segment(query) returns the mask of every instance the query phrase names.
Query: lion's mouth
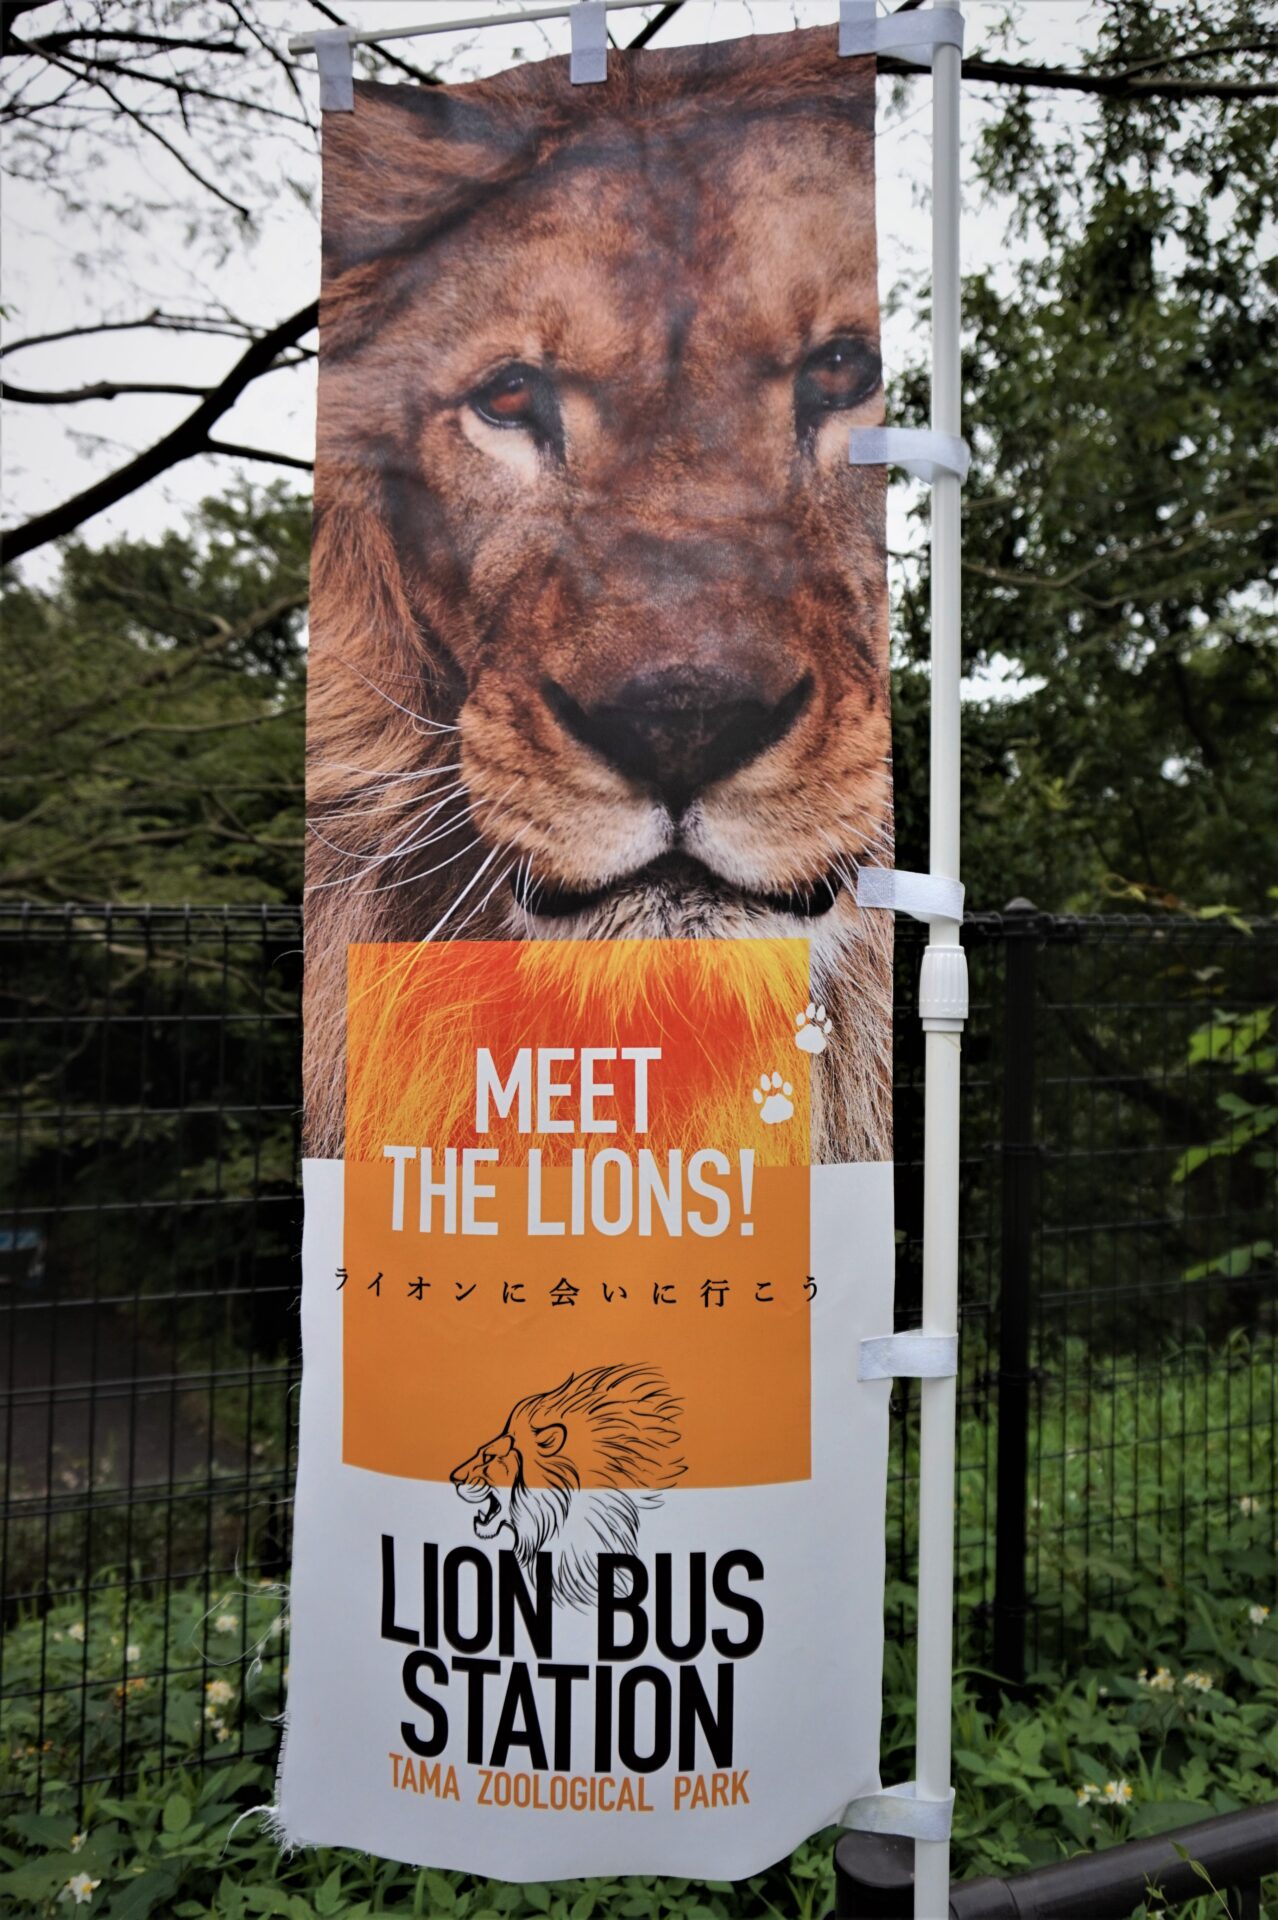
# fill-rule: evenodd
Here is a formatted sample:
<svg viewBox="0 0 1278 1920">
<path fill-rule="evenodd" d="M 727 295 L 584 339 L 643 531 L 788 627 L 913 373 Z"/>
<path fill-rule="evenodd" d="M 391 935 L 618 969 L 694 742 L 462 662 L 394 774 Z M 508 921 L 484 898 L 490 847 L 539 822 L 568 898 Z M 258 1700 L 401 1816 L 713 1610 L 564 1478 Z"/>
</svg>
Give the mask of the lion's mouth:
<svg viewBox="0 0 1278 1920">
<path fill-rule="evenodd" d="M 732 886 L 699 861 L 685 854 L 665 854 L 635 872 L 596 888 L 575 890 L 540 879 L 525 862 L 520 864 L 511 883 L 515 900 L 523 910 L 540 918 L 562 919 L 588 912 L 624 892 L 632 894 L 648 889 L 673 900 L 694 892 L 703 897 L 717 897 L 736 904 L 743 903 L 768 912 L 812 920 L 830 912 L 844 886 L 838 870 L 832 868 L 812 883 L 782 891 L 764 892 Z"/>
<path fill-rule="evenodd" d="M 482 1538 L 489 1538 L 497 1530 L 501 1520 L 502 1512 L 501 1502 L 495 1493 L 490 1492 L 475 1516 L 473 1524 L 475 1533 Z"/>
</svg>

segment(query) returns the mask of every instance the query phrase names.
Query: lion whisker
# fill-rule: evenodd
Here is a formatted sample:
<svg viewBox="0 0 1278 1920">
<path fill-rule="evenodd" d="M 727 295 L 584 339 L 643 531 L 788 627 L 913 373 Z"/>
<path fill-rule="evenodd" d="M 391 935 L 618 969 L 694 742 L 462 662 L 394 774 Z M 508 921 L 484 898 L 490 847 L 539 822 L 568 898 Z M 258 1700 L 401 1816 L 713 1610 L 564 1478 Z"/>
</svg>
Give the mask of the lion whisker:
<svg viewBox="0 0 1278 1920">
<path fill-rule="evenodd" d="M 309 830 L 326 846 L 348 858 L 361 863 L 357 871 L 312 884 L 308 891 L 349 884 L 390 861 L 402 858 L 454 833 L 468 822 L 468 807 L 464 806 L 428 834 L 421 834 L 420 828 L 428 826 L 438 808 L 433 808 L 409 837 L 390 849 L 378 854 L 342 848 L 325 837 L 313 823 L 308 823 Z"/>
<path fill-rule="evenodd" d="M 328 760 L 315 760 L 314 765 L 321 769 L 365 775 L 385 786 L 398 782 L 413 781 L 431 778 L 438 772 L 459 770 L 461 763 L 450 763 L 440 766 L 431 765 L 427 767 L 395 772 L 382 769 L 361 767 L 355 764 Z"/>
<path fill-rule="evenodd" d="M 378 886 L 363 889 L 369 894 L 393 891 L 398 887 L 414 884 L 452 865 L 483 844 L 484 836 L 481 832 L 465 846 L 458 849 L 435 866 Z M 423 838 L 412 836 L 395 851 L 401 857 L 411 851 L 417 851 L 454 830 L 456 821 Z M 442 919 L 447 918 L 488 864 L 486 859 L 470 882 L 455 896 Z M 488 824 L 489 832 L 508 815 L 498 812 Z M 513 791 L 516 784 L 512 782 L 494 804 L 498 806 Z M 494 855 L 505 850 L 499 846 L 492 849 Z"/>
<path fill-rule="evenodd" d="M 400 795 L 393 795 L 372 806 L 362 798 L 352 798 L 348 804 L 327 807 L 323 816 L 327 819 L 339 818 L 349 814 L 374 814 L 399 809 L 407 815 L 421 804 L 439 798 L 438 790 L 429 790 L 424 793 L 407 797 Z M 441 771 L 458 771 L 455 766 Z M 366 789 L 370 793 L 377 793 L 379 789 Z M 453 792 L 460 783 L 454 786 L 446 791 Z"/>
<path fill-rule="evenodd" d="M 432 941 L 464 897 L 476 884 L 502 849 L 494 847 L 461 891 L 449 905 L 429 933 L 424 936 L 424 942 Z"/>
<path fill-rule="evenodd" d="M 509 877 L 513 870 L 514 862 L 501 871 L 481 900 L 468 913 L 459 926 L 453 929 L 448 937 L 453 940 L 457 940 L 477 914 L 482 912 L 495 892 Z"/>
<path fill-rule="evenodd" d="M 368 866 L 377 866 L 415 849 L 418 844 L 416 833 L 420 828 L 426 826 L 448 799 L 464 789 L 464 783 L 459 782 L 441 795 L 433 794 L 426 796 L 435 803 L 420 820 L 414 823 L 414 833 L 391 849 L 376 855 L 372 849 L 359 850 L 341 846 L 324 835 L 315 820 L 307 820 L 308 830 L 327 847 L 346 858 L 363 861 Z M 448 830 L 460 822 L 460 813 L 440 831 Z"/>
<path fill-rule="evenodd" d="M 455 733 L 459 731 L 458 726 L 433 720 L 405 706 L 387 693 L 356 665 L 344 657 L 339 656 L 340 663 L 361 678 L 373 692 L 407 717 L 423 730 L 440 733 Z"/>
<path fill-rule="evenodd" d="M 477 835 L 474 839 L 456 850 L 434 866 L 404 875 L 392 881 L 362 889 L 363 894 L 372 895 L 391 891 L 418 883 L 448 868 L 483 844 L 482 836 Z M 356 875 L 352 879 L 360 879 L 363 875 Z"/>
</svg>

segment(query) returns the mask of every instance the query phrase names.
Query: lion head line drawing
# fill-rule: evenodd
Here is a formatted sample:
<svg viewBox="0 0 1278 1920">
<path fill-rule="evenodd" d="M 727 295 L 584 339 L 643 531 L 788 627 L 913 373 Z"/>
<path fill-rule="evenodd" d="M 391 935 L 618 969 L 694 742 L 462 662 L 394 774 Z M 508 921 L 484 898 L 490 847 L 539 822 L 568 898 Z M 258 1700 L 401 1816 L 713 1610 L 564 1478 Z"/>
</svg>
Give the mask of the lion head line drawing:
<svg viewBox="0 0 1278 1920">
<path fill-rule="evenodd" d="M 598 1553 L 635 1554 L 642 1514 L 662 1504 L 663 1495 L 686 1471 L 677 1423 L 683 1409 L 657 1370 L 642 1364 L 601 1366 L 570 1376 L 554 1389 L 527 1396 L 512 1408 L 502 1429 L 451 1472 L 451 1480 L 461 1499 L 474 1509 L 474 1536 L 487 1542 L 508 1531 L 521 1566 L 529 1568 L 540 1551 L 553 1553 L 555 1602 L 580 1610 L 596 1603 L 596 1566 Z"/>
</svg>

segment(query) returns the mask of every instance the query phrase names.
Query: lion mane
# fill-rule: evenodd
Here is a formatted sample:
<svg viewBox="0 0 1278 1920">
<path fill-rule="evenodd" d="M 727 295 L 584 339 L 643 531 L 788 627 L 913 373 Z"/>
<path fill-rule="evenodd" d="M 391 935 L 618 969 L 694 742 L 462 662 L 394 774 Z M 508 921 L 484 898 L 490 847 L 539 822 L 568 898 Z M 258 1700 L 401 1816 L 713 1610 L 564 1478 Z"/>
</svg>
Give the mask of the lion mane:
<svg viewBox="0 0 1278 1920">
<path fill-rule="evenodd" d="M 638 1364 L 602 1366 L 571 1375 L 555 1388 L 526 1397 L 513 1407 L 500 1433 L 484 1443 L 449 1476 L 461 1499 L 477 1509 L 472 1526 L 478 1538 L 493 1539 L 508 1529 L 521 1565 L 529 1568 L 539 1551 L 553 1553 L 555 1601 L 579 1610 L 596 1602 L 596 1566 L 598 1553 L 635 1554 L 642 1513 L 661 1505 L 664 1489 L 674 1486 L 685 1472 L 678 1423 L 683 1408 L 655 1368 Z"/>
</svg>

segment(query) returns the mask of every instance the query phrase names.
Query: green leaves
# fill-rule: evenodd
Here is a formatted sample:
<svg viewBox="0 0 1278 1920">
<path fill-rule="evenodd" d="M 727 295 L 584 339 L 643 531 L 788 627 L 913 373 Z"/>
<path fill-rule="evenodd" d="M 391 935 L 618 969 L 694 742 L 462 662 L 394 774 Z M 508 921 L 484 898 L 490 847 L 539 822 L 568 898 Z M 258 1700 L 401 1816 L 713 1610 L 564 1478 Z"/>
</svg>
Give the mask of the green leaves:
<svg viewBox="0 0 1278 1920">
<path fill-rule="evenodd" d="M 341 1886 L 342 1871 L 339 1865 L 331 1871 L 316 1890 L 313 1896 L 313 1903 L 316 1914 L 323 1920 L 340 1913 L 343 1905 L 343 1898 Z"/>
<path fill-rule="evenodd" d="M 0 730 L 0 889 L 11 898 L 217 902 L 296 899 L 300 890 L 304 667 L 302 631 L 307 589 L 309 504 L 274 486 L 206 502 L 188 531 L 94 548 L 67 546 L 60 578 L 47 591 L 1 579 L 0 666 L 7 692 Z"/>
<path fill-rule="evenodd" d="M 981 135 L 977 169 L 999 198 L 981 210 L 988 221 L 1010 216 L 1011 240 L 996 268 L 965 286 L 964 404 L 976 456 L 964 513 L 964 652 L 969 671 L 999 688 L 996 698 L 970 700 L 965 713 L 965 872 L 972 904 L 995 908 L 1019 892 L 1048 910 L 1101 910 L 1115 894 L 1135 906 L 1228 901 L 1249 914 L 1264 912 L 1278 859 L 1278 793 L 1270 773 L 1278 697 L 1272 637 L 1278 469 L 1265 384 L 1278 328 L 1277 286 L 1253 237 L 1274 209 L 1273 104 L 1251 100 L 1156 103 L 1107 98 L 1050 107 L 1029 93 L 1001 96 Z M 1152 72 L 1196 43 L 1199 78 L 1255 77 L 1277 29 L 1272 4 L 1230 0 L 1167 9 L 1138 0 L 1104 0 L 1089 14 L 1083 64 L 1095 70 Z M 899 857 L 907 865 L 923 841 L 909 765 L 924 749 L 923 701 L 912 684 L 928 644 L 926 561 L 900 601 L 896 766 L 904 788 Z M 919 419 L 927 403 L 922 365 L 895 384 L 890 398 L 900 418 Z"/>
<path fill-rule="evenodd" d="M 110 1911 L 110 1920 L 149 1920 L 153 1914 L 171 1911 L 186 1920 L 181 1907 L 169 1907 L 178 1884 L 177 1874 L 172 1870 L 152 1868 L 144 1871 L 113 1894 Z M 192 1902 L 183 1904 L 200 1915 L 204 1909 Z"/>
<path fill-rule="evenodd" d="M 161 1823 L 164 1833 L 168 1835 L 180 1835 L 191 1824 L 192 1810 L 189 1800 L 180 1793 L 174 1793 L 167 1799 L 162 1810 Z"/>
</svg>

